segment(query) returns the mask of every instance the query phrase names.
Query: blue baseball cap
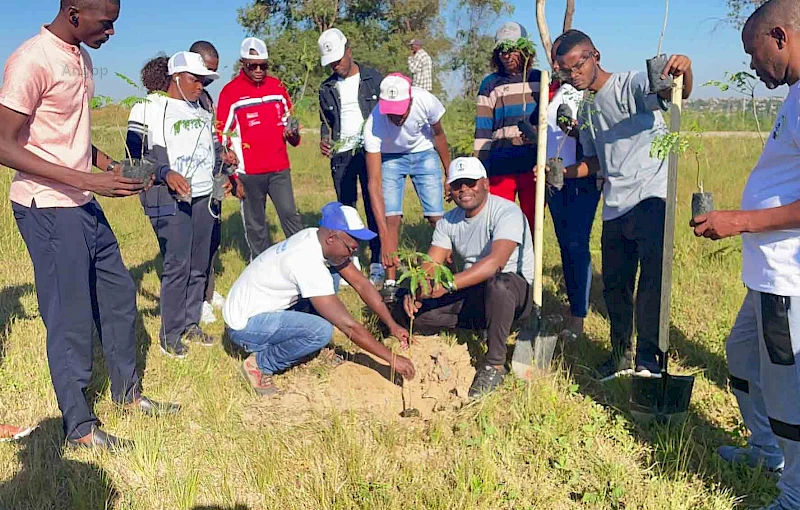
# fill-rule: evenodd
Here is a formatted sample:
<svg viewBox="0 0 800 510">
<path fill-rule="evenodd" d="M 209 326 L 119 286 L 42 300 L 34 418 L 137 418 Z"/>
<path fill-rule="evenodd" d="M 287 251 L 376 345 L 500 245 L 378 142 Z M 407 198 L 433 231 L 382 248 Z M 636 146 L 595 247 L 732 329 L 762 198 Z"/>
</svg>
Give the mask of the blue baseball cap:
<svg viewBox="0 0 800 510">
<path fill-rule="evenodd" d="M 359 240 L 368 241 L 375 238 L 377 234 L 367 229 L 358 214 L 357 210 L 352 207 L 343 205 L 339 202 L 330 202 L 322 208 L 322 217 L 318 226 L 333 230 L 342 231 Z"/>
</svg>

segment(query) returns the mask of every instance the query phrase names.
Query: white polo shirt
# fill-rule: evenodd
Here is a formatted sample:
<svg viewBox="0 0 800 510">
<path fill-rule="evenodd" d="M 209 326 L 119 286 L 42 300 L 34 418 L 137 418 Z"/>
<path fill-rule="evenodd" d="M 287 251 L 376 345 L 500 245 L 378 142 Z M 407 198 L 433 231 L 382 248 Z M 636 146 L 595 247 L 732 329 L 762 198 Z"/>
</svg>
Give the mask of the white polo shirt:
<svg viewBox="0 0 800 510">
<path fill-rule="evenodd" d="M 800 200 L 800 81 L 791 86 L 790 91 L 779 112 L 760 159 L 750 175 L 743 193 L 742 210 L 760 210 L 788 205 Z M 746 233 L 742 235 L 743 255 L 742 278 L 747 287 L 757 291 L 784 296 L 800 296 L 800 228 L 760 233 Z"/>
</svg>

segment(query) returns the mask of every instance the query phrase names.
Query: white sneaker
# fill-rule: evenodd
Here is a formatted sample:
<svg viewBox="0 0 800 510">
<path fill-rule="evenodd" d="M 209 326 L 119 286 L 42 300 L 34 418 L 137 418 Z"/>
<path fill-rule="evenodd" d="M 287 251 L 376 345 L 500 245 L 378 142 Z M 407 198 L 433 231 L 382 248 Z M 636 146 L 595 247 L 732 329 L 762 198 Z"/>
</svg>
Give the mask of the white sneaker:
<svg viewBox="0 0 800 510">
<path fill-rule="evenodd" d="M 384 283 L 385 277 L 385 271 L 381 263 L 372 263 L 370 266 L 370 271 L 369 280 L 374 286 L 378 287 Z"/>
<path fill-rule="evenodd" d="M 207 302 L 203 302 L 202 308 L 201 323 L 206 324 L 210 324 L 216 322 L 217 319 L 214 313 L 213 305 Z"/>
<path fill-rule="evenodd" d="M 213 295 L 211 303 L 213 307 L 217 309 L 221 309 L 224 307 L 225 301 L 225 297 L 215 291 Z"/>
</svg>

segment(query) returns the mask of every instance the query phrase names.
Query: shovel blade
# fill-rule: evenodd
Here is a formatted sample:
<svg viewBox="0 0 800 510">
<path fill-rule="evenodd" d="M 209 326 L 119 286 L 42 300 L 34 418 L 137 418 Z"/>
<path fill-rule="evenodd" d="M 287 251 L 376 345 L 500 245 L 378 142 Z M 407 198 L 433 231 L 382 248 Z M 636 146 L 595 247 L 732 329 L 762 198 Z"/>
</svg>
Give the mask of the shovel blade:
<svg viewBox="0 0 800 510">
<path fill-rule="evenodd" d="M 513 371 L 518 378 L 526 381 L 530 381 L 533 375 L 534 355 L 534 342 L 536 342 L 539 328 L 539 319 L 538 312 L 534 312 L 521 326 L 519 332 L 513 354 L 511 366 Z"/>
<path fill-rule="evenodd" d="M 631 383 L 630 408 L 633 418 L 638 422 L 646 424 L 655 421 L 660 423 L 675 422 L 682 422 L 688 415 L 690 401 L 694 383 L 694 376 L 677 376 L 663 373 L 661 379 L 645 378 L 633 378 Z"/>
</svg>

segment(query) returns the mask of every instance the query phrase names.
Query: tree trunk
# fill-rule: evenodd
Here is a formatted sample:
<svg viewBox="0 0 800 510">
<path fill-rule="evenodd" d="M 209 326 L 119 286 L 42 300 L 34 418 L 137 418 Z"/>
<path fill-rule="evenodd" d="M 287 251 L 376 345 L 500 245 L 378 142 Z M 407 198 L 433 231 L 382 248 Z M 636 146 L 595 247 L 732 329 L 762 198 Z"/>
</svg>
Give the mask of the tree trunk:
<svg viewBox="0 0 800 510">
<path fill-rule="evenodd" d="M 562 33 L 567 31 L 571 29 L 572 27 L 573 20 L 575 8 L 575 0 L 567 0 L 564 20 Z"/>
<path fill-rule="evenodd" d="M 545 6 L 546 0 L 536 0 L 536 18 L 538 27 L 540 34 L 545 55 L 551 67 L 553 64 L 551 57 L 552 46 L 552 42 L 549 31 L 545 14 Z"/>
</svg>

